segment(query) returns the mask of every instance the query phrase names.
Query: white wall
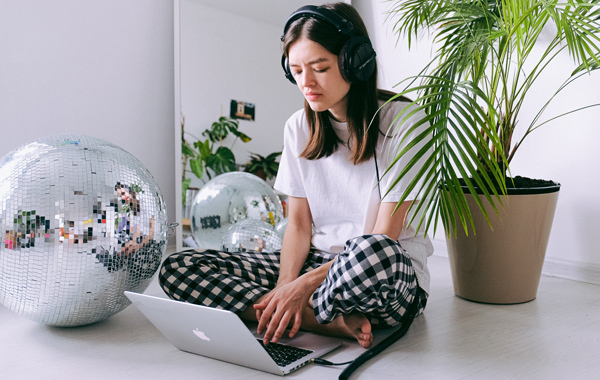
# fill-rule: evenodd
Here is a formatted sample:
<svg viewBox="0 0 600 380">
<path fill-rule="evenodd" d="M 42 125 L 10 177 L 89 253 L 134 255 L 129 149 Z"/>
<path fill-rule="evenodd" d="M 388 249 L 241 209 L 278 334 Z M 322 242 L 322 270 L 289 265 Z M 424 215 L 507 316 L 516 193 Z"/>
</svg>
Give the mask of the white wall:
<svg viewBox="0 0 600 380">
<path fill-rule="evenodd" d="M 546 257 L 550 261 L 560 262 L 565 261 L 583 266 L 587 264 L 600 265 L 600 199 L 598 192 L 600 177 L 597 165 L 600 160 L 600 151 L 597 147 L 600 135 L 597 124 L 600 119 L 600 106 L 558 120 L 546 125 L 528 137 L 516 155 L 511 165 L 512 174 L 558 181 L 562 186 Z M 411 75 L 417 74 L 429 59 L 432 49 L 432 45 L 428 37 L 418 41 L 409 53 L 406 40 L 396 41 L 397 37 L 392 33 L 393 19 L 386 21 L 386 13 L 389 9 L 389 3 L 364 0 L 353 0 L 352 4 L 358 9 L 367 24 L 377 52 L 382 74 L 381 87 L 390 89 L 394 84 Z M 543 103 L 575 67 L 566 54 L 558 59 L 531 94 L 521 114 L 519 127 L 529 124 Z M 600 71 L 576 82 L 556 100 L 544 120 L 556 115 L 593 103 L 600 103 Z M 443 232 L 438 232 L 435 239 L 444 239 Z"/>
<path fill-rule="evenodd" d="M 165 197 L 170 220 L 175 220 L 174 143 L 173 122 L 174 118 L 173 83 L 173 2 L 168 0 L 105 0 L 101 1 L 81 0 L 1 0 L 0 5 L 0 127 L 2 134 L 0 142 L 0 157 L 13 149 L 38 137 L 60 133 L 78 133 L 105 139 L 120 146 L 141 160 L 156 179 Z"/>
<path fill-rule="evenodd" d="M 240 120 L 239 130 L 250 136 L 253 140 L 247 143 L 236 142 L 234 148 L 236 161 L 241 164 L 248 160 L 250 152 L 265 155 L 282 150 L 284 124 L 291 114 L 303 107 L 303 97 L 299 90 L 285 79 L 280 63 L 281 55 L 280 37 L 285 20 L 279 20 L 280 24 L 270 23 L 207 6 L 192 0 L 182 0 L 180 14 L 181 110 L 185 118 L 185 129 L 204 141 L 207 138 L 200 134 L 222 115 L 228 116 L 231 99 L 253 103 L 256 107 L 255 121 Z M 193 187 L 203 184 L 194 178 Z M 233 140 L 228 140 L 225 146 L 230 147 Z"/>
</svg>

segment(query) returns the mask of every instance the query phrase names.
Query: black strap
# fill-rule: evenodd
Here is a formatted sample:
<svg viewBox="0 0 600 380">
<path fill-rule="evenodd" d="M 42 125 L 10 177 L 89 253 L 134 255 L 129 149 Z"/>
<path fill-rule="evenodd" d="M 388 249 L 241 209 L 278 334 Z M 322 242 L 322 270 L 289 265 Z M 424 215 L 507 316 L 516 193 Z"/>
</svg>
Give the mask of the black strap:
<svg viewBox="0 0 600 380">
<path fill-rule="evenodd" d="M 343 370 L 339 377 L 339 380 L 348 380 L 352 373 L 367 361 L 383 351 L 405 335 L 417 314 L 419 309 L 420 299 L 420 290 L 417 286 L 417 291 L 413 301 L 408 309 L 405 317 L 402 322 L 401 327 L 375 346 L 369 349 L 358 357 L 347 367 Z"/>
</svg>

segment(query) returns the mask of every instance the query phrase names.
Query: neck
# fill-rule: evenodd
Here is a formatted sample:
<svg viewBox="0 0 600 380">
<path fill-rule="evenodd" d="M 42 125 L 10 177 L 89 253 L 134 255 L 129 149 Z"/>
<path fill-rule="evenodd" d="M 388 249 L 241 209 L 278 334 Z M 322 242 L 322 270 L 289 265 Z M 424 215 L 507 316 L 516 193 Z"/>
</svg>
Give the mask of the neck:
<svg viewBox="0 0 600 380">
<path fill-rule="evenodd" d="M 346 95 L 342 100 L 334 105 L 330 108 L 328 110 L 331 115 L 336 121 L 341 122 L 347 122 L 347 113 L 348 95 Z"/>
<path fill-rule="evenodd" d="M 342 123 L 348 122 L 345 116 L 343 117 L 340 116 L 335 114 L 329 110 L 329 113 L 332 118 L 336 121 Z"/>
</svg>

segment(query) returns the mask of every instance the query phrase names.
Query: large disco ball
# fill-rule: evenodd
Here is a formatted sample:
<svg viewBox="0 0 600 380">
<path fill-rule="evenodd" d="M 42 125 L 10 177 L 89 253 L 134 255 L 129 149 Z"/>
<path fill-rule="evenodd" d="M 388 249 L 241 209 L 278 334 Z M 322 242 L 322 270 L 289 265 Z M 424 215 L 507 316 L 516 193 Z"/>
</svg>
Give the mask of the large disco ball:
<svg viewBox="0 0 600 380">
<path fill-rule="evenodd" d="M 153 275 L 160 265 L 167 242 L 166 207 L 158 185 L 140 161 L 119 147 L 103 140 L 79 135 L 57 135 L 38 139 L 16 149 L 0 159 L 0 221 L 4 237 L 0 250 L 0 303 L 15 312 L 37 322 L 57 326 L 79 326 L 103 320 L 130 305 L 123 291 L 143 292 L 150 283 Z"/>
<path fill-rule="evenodd" d="M 226 252 L 244 252 L 249 251 L 270 252 L 281 251 L 282 239 L 278 234 L 274 227 L 270 224 L 261 220 L 253 219 L 248 219 L 232 225 L 223 238 L 221 249 Z"/>
<path fill-rule="evenodd" d="M 199 247 L 205 249 L 220 249 L 223 236 L 233 224 L 248 219 L 256 219 L 265 221 L 274 226 L 283 218 L 283 209 L 280 200 L 271 187 L 263 180 L 252 174 L 241 172 L 231 172 L 217 176 L 203 186 L 194 199 L 191 210 L 191 221 L 192 233 Z"/>
</svg>

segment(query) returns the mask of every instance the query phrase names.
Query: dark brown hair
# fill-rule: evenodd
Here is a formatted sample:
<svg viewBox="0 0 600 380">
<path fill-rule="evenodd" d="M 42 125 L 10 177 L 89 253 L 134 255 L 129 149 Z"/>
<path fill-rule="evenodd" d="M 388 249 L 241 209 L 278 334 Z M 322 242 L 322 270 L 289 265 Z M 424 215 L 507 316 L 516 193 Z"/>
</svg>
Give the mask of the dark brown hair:
<svg viewBox="0 0 600 380">
<path fill-rule="evenodd" d="M 356 165 L 370 160 L 375 154 L 379 133 L 379 117 L 373 118 L 379 106 L 378 99 L 387 100 L 394 94 L 389 92 L 377 90 L 377 64 L 373 74 L 366 81 L 351 84 L 348 96 L 346 115 L 350 137 L 348 142 L 351 153 L 351 161 Z M 301 17 L 292 23 L 285 34 L 283 49 L 284 55 L 288 57 L 290 46 L 299 39 L 304 38 L 316 42 L 333 54 L 339 56 L 341 49 L 350 37 L 337 31 L 335 27 L 329 23 L 312 17 Z M 338 144 L 342 143 L 331 125 L 329 111 L 317 112 L 313 111 L 305 99 L 304 107 L 309 127 L 310 137 L 306 147 L 299 157 L 313 160 L 329 156 L 337 150 Z M 352 23 L 355 36 L 368 36 L 366 26 L 355 8 L 345 3 L 334 3 L 320 6 L 319 8 L 327 8 L 337 13 Z"/>
</svg>

